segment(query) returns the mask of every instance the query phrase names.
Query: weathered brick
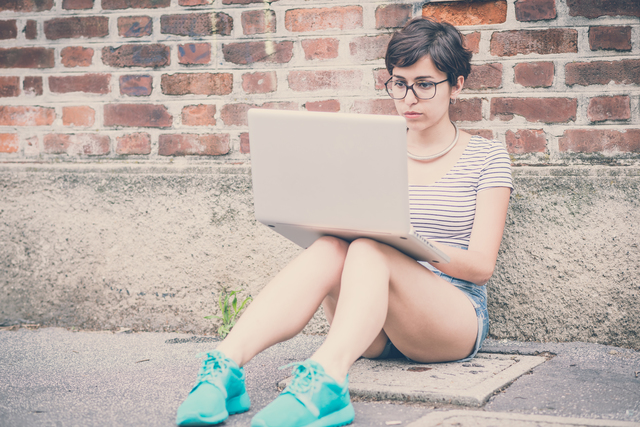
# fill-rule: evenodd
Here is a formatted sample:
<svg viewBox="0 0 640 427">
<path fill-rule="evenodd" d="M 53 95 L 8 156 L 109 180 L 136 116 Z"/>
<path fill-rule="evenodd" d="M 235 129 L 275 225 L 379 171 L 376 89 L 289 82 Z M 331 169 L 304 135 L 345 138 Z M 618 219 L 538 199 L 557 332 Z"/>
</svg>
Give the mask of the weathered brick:
<svg viewBox="0 0 640 427">
<path fill-rule="evenodd" d="M 510 153 L 517 154 L 522 154 L 540 152 L 546 152 L 547 142 L 544 130 L 540 129 L 535 130 L 529 129 L 522 129 L 515 132 L 510 130 L 507 131 L 505 136 L 507 148 Z"/>
<path fill-rule="evenodd" d="M 222 4 L 225 5 L 243 5 L 257 3 L 263 4 L 266 2 L 263 0 L 222 0 Z M 269 0 L 268 3 L 271 3 L 276 2 L 279 0 Z"/>
<path fill-rule="evenodd" d="M 43 144 L 45 153 L 52 154 L 67 154 L 71 156 L 78 155 L 89 155 L 89 156 L 110 154 L 110 137 L 105 135 L 85 133 L 83 134 L 49 134 L 44 136 Z"/>
<path fill-rule="evenodd" d="M 91 65 L 94 52 L 93 48 L 87 48 L 80 46 L 69 46 L 61 49 L 61 60 L 62 64 L 66 67 L 86 67 Z"/>
<path fill-rule="evenodd" d="M 119 17 L 117 22 L 118 32 L 121 37 L 134 38 L 148 36 L 152 34 L 153 26 L 153 22 L 151 16 L 127 16 L 125 17 Z"/>
<path fill-rule="evenodd" d="M 37 39 L 38 33 L 37 25 L 37 21 L 35 20 L 27 20 L 24 28 L 25 38 L 28 40 L 33 40 Z"/>
<path fill-rule="evenodd" d="M 322 90 L 353 90 L 357 89 L 361 86 L 363 74 L 361 70 L 323 70 L 317 71 L 299 70 L 295 70 L 290 72 L 287 78 L 291 89 L 298 92 L 306 92 Z"/>
<path fill-rule="evenodd" d="M 240 153 L 245 154 L 250 154 L 250 148 L 249 133 L 245 132 L 240 134 Z"/>
<path fill-rule="evenodd" d="M 559 149 L 563 152 L 581 152 L 585 153 L 602 152 L 640 152 L 640 129 L 629 129 L 625 131 L 610 130 L 573 129 L 569 130 L 565 130 L 563 137 L 559 138 Z"/>
<path fill-rule="evenodd" d="M 475 54 L 479 53 L 479 45 L 481 37 L 481 33 L 477 31 L 476 32 L 465 34 L 463 34 L 463 44 L 465 48 Z"/>
<path fill-rule="evenodd" d="M 200 104 L 198 105 L 193 105 L 185 106 L 182 110 L 182 124 L 189 126 L 216 126 L 216 121 L 215 117 L 216 111 L 216 105 L 211 105 Z"/>
<path fill-rule="evenodd" d="M 339 112 L 341 107 L 339 100 L 333 99 L 328 100 L 318 101 L 312 101 L 308 102 L 304 105 L 306 110 L 310 111 L 333 112 Z"/>
<path fill-rule="evenodd" d="M 230 149 L 230 139 L 229 134 L 207 134 L 203 135 L 193 134 L 163 134 L 159 136 L 159 155 L 168 156 L 200 155 L 215 156 L 227 154 Z"/>
<path fill-rule="evenodd" d="M 390 77 L 390 75 L 386 69 L 387 68 L 381 68 L 379 69 L 375 69 L 373 72 L 374 82 L 374 86 L 376 90 L 385 90 L 385 84 L 388 80 Z"/>
<path fill-rule="evenodd" d="M 178 60 L 180 64 L 188 65 L 203 64 L 208 64 L 211 60 L 211 45 L 208 43 L 190 43 L 178 45 Z"/>
<path fill-rule="evenodd" d="M 151 150 L 151 139 L 149 134 L 145 133 L 132 133 L 134 134 L 129 134 L 116 138 L 117 142 L 116 151 L 117 155 L 143 155 L 150 154 Z"/>
<path fill-rule="evenodd" d="M 517 0 L 515 4 L 515 12 L 517 20 L 523 22 L 555 19 L 557 15 L 555 1 L 557 0 Z"/>
<path fill-rule="evenodd" d="M 391 4 L 389 5 L 382 5 L 377 7 L 375 13 L 376 27 L 377 29 L 392 28 L 398 28 L 402 27 L 411 19 L 413 10 L 413 4 Z"/>
<path fill-rule="evenodd" d="M 465 121 L 470 122 L 482 120 L 482 100 L 479 98 L 474 98 L 470 99 L 458 99 L 456 103 L 449 106 L 449 113 L 450 119 L 454 121 Z"/>
<path fill-rule="evenodd" d="M 628 120 L 631 118 L 630 97 L 625 95 L 626 96 L 606 96 L 591 98 L 589 104 L 587 114 L 590 121 L 595 122 L 610 120 Z"/>
<path fill-rule="evenodd" d="M 39 12 L 53 9 L 54 4 L 54 0 L 4 0 L 0 2 L 0 11 L 30 12 Z"/>
<path fill-rule="evenodd" d="M 608 0 L 604 1 L 600 0 L 566 0 L 566 3 L 569 8 L 569 16 L 580 16 L 592 19 L 602 16 L 629 16 L 640 17 L 640 3 L 636 0 Z"/>
<path fill-rule="evenodd" d="M 162 128 L 168 128 L 172 126 L 173 118 L 164 105 L 140 104 L 108 104 L 104 106 L 104 125 L 110 127 L 114 126 L 121 127 L 139 127 Z"/>
<path fill-rule="evenodd" d="M 320 38 L 318 39 L 306 39 L 302 40 L 301 44 L 304 51 L 306 60 L 320 60 L 338 58 L 339 49 L 339 40 L 335 38 Z"/>
<path fill-rule="evenodd" d="M 20 95 L 20 76 L 0 76 L 0 97 L 16 97 Z"/>
<path fill-rule="evenodd" d="M 489 140 L 493 140 L 494 139 L 494 135 L 492 130 L 488 129 L 474 129 L 463 128 L 459 129 L 462 130 L 472 135 L 478 135 Z"/>
<path fill-rule="evenodd" d="M 252 10 L 243 12 L 241 16 L 241 22 L 243 30 L 243 34 L 248 35 L 271 33 L 276 33 L 276 15 L 274 10 L 264 9 L 262 10 Z"/>
<path fill-rule="evenodd" d="M 14 18 L 14 20 L 0 20 L 0 40 L 13 39 L 17 38 L 17 22 Z"/>
<path fill-rule="evenodd" d="M 285 11 L 285 27 L 288 31 L 295 32 L 303 32 L 327 30 L 333 29 L 346 30 L 351 30 L 363 27 L 363 10 L 361 6 L 338 6 L 340 7 L 326 8 L 293 9 Z"/>
<path fill-rule="evenodd" d="M 39 142 L 39 138 L 36 136 L 31 137 L 24 138 L 24 154 L 27 156 L 37 156 L 41 154 L 41 150 Z"/>
<path fill-rule="evenodd" d="M 397 110 L 396 110 L 394 101 L 390 99 L 369 99 L 365 100 L 359 99 L 361 100 L 355 100 L 351 109 L 351 113 L 365 114 L 388 115 L 397 115 Z"/>
<path fill-rule="evenodd" d="M 618 27 L 602 26 L 589 27 L 589 44 L 591 50 L 604 50 L 629 51 L 632 49 L 631 38 L 631 26 Z"/>
<path fill-rule="evenodd" d="M 470 74 L 464 86 L 466 88 L 476 90 L 490 88 L 500 88 L 502 84 L 503 65 L 499 63 L 488 63 L 490 64 L 472 65 Z"/>
<path fill-rule="evenodd" d="M 0 126 L 48 126 L 52 124 L 56 117 L 55 110 L 54 108 L 44 107 L 20 106 L 0 106 Z"/>
<path fill-rule="evenodd" d="M 44 24 L 44 32 L 47 39 L 52 40 L 56 40 L 66 38 L 99 38 L 109 36 L 109 30 L 108 26 L 109 18 L 102 16 L 74 16 L 76 17 L 57 18 L 45 21 Z"/>
<path fill-rule="evenodd" d="M 49 76 L 49 88 L 52 93 L 60 93 L 79 92 L 99 94 L 106 94 L 110 92 L 110 74 L 86 74 L 84 75 L 60 76 Z"/>
<path fill-rule="evenodd" d="M 92 9 L 94 6 L 94 0 L 63 0 L 62 4 L 62 8 L 66 10 L 79 10 Z"/>
<path fill-rule="evenodd" d="M 153 77 L 149 75 L 124 75 L 119 77 L 120 94 L 128 96 L 148 96 L 152 94 L 153 88 Z"/>
<path fill-rule="evenodd" d="M 204 95 L 214 95 L 219 96 L 231 94 L 233 87 L 233 75 L 230 73 L 177 73 L 172 75 L 166 74 L 161 75 L 161 83 L 162 93 L 166 95 L 183 95 L 187 94 Z"/>
<path fill-rule="evenodd" d="M 206 36 L 214 34 L 225 35 L 230 35 L 233 28 L 233 21 L 231 17 L 224 13 L 192 13 L 194 14 L 164 15 L 161 18 L 161 33 L 192 37 L 197 36 Z"/>
<path fill-rule="evenodd" d="M 584 86 L 591 85 L 605 85 L 611 82 L 624 85 L 635 84 L 640 84 L 640 59 L 628 59 L 630 60 L 612 61 L 601 61 L 587 62 L 567 63 L 565 67 L 565 77 L 567 85 L 580 85 Z"/>
<path fill-rule="evenodd" d="M 62 107 L 62 121 L 64 126 L 80 126 L 89 127 L 94 125 L 95 121 L 95 110 L 88 106 L 71 106 L 67 107 Z"/>
<path fill-rule="evenodd" d="M 268 41 L 258 41 L 254 42 L 232 43 L 223 45 L 222 49 L 225 61 L 240 65 L 246 65 L 258 62 L 279 63 L 288 63 L 291 59 L 293 55 L 293 42 L 289 41 L 278 42 Z"/>
<path fill-rule="evenodd" d="M 28 96 L 39 96 L 43 94 L 43 78 L 40 76 L 25 76 L 23 82 L 23 86 L 24 94 Z"/>
<path fill-rule="evenodd" d="M 170 6 L 170 0 L 102 0 L 102 8 L 106 10 L 124 9 L 135 8 L 166 8 Z"/>
<path fill-rule="evenodd" d="M 211 4 L 213 0 L 179 0 L 179 5 L 182 6 L 192 6 L 207 5 Z"/>
<path fill-rule="evenodd" d="M 0 153 L 16 153 L 19 149 L 19 139 L 18 135 L 14 134 L 0 133 Z"/>
<path fill-rule="evenodd" d="M 253 104 L 240 103 L 236 104 L 225 104 L 221 110 L 221 118 L 225 125 L 232 126 L 247 126 L 248 123 L 247 118 L 247 111 L 251 108 L 276 109 L 279 110 L 299 110 L 298 105 L 294 102 L 269 102 L 260 106 Z"/>
<path fill-rule="evenodd" d="M 242 75 L 242 85 L 244 92 L 252 94 L 257 94 L 273 92 L 277 90 L 277 75 L 275 71 L 271 71 L 267 72 L 263 72 L 247 73 Z"/>
<path fill-rule="evenodd" d="M 491 120 L 498 119 L 505 121 L 513 119 L 514 115 L 518 115 L 523 117 L 529 122 L 556 123 L 565 123 L 571 121 L 575 121 L 577 110 L 577 99 L 569 98 L 492 98 L 490 106 Z"/>
<path fill-rule="evenodd" d="M 452 2 L 454 1 L 431 3 L 426 3 L 422 9 L 422 17 L 429 18 L 439 21 L 448 22 L 456 26 L 483 25 L 487 25 L 503 23 L 506 21 L 507 9 L 507 0 L 499 0 L 497 1 L 469 2 Z"/>
<path fill-rule="evenodd" d="M 53 48 L 31 47 L 23 47 L 21 48 L 12 48 L 4 49 L 0 48 L 0 68 L 52 68 L 55 64 L 54 56 L 55 52 Z"/>
<path fill-rule="evenodd" d="M 523 63 L 517 64 L 514 68 L 514 82 L 526 87 L 550 87 L 553 83 L 555 72 L 555 67 L 553 62 L 535 62 L 533 63 Z"/>
<path fill-rule="evenodd" d="M 553 28 L 542 30 L 519 30 L 496 32 L 492 34 L 490 45 L 491 54 L 495 56 L 513 56 L 519 54 L 548 54 L 577 53 L 578 49 L 577 44 L 577 30 L 571 29 Z"/>
<path fill-rule="evenodd" d="M 105 65 L 116 67 L 162 67 L 170 64 L 170 48 L 162 44 L 129 44 L 118 47 L 104 47 L 102 51 L 102 60 Z"/>
<path fill-rule="evenodd" d="M 349 44 L 351 55 L 359 61 L 367 61 L 376 60 L 384 58 L 387 46 L 391 36 L 384 33 L 383 35 L 373 36 L 355 37 Z"/>
</svg>

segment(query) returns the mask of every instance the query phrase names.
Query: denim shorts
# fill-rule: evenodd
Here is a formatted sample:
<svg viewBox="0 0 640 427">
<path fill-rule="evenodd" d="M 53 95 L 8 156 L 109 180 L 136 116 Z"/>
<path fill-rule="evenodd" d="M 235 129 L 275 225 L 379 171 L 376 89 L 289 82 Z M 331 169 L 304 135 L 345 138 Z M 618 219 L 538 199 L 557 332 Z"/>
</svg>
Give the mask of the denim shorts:
<svg viewBox="0 0 640 427">
<path fill-rule="evenodd" d="M 478 322 L 478 331 L 475 345 L 470 354 L 465 358 L 455 361 L 458 362 L 465 362 L 471 360 L 477 353 L 481 347 L 489 331 L 489 319 L 487 307 L 487 293 L 486 286 L 479 286 L 470 282 L 452 277 L 443 273 L 427 263 L 420 262 L 420 264 L 431 270 L 435 274 L 454 285 L 464 293 L 469 299 L 475 309 Z M 382 353 L 374 359 L 381 359 L 405 357 L 393 344 L 389 339 Z M 467 247 L 455 246 L 466 250 Z"/>
</svg>

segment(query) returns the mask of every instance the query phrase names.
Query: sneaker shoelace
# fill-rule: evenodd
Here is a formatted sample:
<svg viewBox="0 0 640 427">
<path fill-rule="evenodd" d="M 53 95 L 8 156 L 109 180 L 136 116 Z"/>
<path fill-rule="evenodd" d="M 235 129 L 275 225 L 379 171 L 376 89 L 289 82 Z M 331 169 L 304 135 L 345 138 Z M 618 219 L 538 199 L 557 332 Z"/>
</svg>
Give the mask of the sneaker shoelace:
<svg viewBox="0 0 640 427">
<path fill-rule="evenodd" d="M 316 417 L 320 414 L 320 410 L 312 400 L 315 389 L 315 383 L 319 381 L 319 377 L 323 374 L 308 362 L 304 362 L 302 363 L 292 363 L 279 368 L 284 369 L 293 366 L 295 374 L 290 384 L 285 389 L 283 393 L 287 392 L 291 394 L 299 401 Z"/>
<path fill-rule="evenodd" d="M 224 371 L 229 368 L 229 363 L 228 359 L 218 352 L 213 352 L 211 353 L 199 353 L 196 357 L 200 358 L 204 357 L 194 389 L 203 382 L 207 382 L 219 388 L 220 388 L 226 399 L 227 395 L 226 388 L 220 384 L 219 378 Z"/>
</svg>

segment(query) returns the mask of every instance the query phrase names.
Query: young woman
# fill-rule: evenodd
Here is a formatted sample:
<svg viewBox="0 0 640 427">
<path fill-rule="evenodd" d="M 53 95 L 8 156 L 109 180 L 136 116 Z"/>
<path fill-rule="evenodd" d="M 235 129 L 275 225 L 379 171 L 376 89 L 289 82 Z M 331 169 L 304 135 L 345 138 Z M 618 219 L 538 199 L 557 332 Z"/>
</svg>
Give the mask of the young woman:
<svg viewBox="0 0 640 427">
<path fill-rule="evenodd" d="M 331 328 L 325 340 L 311 358 L 295 367 L 293 381 L 276 400 L 253 417 L 252 426 L 275 427 L 338 426 L 350 423 L 355 418 L 348 391 L 347 369 L 360 357 L 380 358 L 399 354 L 418 362 L 437 362 L 467 360 L 476 354 L 488 331 L 485 285 L 493 272 L 503 231 L 512 184 L 509 157 L 502 144 L 460 131 L 449 119 L 449 104 L 455 103 L 469 74 L 471 53 L 464 49 L 460 33 L 453 26 L 415 18 L 391 38 L 386 55 L 386 66 L 391 76 L 386 86 L 399 114 L 406 118 L 411 220 L 414 228 L 450 256 L 451 261 L 436 268 L 426 263 L 420 263 L 391 247 L 369 239 L 359 239 L 350 243 L 333 237 L 322 237 L 302 253 L 274 278 L 252 303 L 227 337 L 204 361 L 195 386 L 178 410 L 178 425 L 203 425 L 221 423 L 230 414 L 247 411 L 250 404 L 244 385 L 243 365 L 264 349 L 299 334 L 322 303 Z"/>
</svg>

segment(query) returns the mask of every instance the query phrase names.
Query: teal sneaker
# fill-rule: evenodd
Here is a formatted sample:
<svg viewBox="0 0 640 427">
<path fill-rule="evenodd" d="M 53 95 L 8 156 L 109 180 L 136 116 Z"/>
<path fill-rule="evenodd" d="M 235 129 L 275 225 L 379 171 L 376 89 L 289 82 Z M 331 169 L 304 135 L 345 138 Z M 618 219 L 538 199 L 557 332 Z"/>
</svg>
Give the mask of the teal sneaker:
<svg viewBox="0 0 640 427">
<path fill-rule="evenodd" d="M 178 409 L 176 420 L 178 426 L 203 426 L 221 423 L 231 414 L 248 411 L 250 407 L 250 400 L 245 388 L 245 380 L 244 369 L 239 367 L 236 363 L 217 350 L 207 353 L 200 369 L 196 383 L 188 396 Z"/>
<path fill-rule="evenodd" d="M 338 384 L 334 379 L 325 373 L 323 367 L 315 361 L 309 360 L 294 366 L 294 378 L 284 391 L 270 404 L 253 417 L 251 427 L 336 427 L 346 425 L 352 422 L 355 416 L 354 409 L 351 403 L 348 388 L 348 377 L 343 384 Z"/>
</svg>

